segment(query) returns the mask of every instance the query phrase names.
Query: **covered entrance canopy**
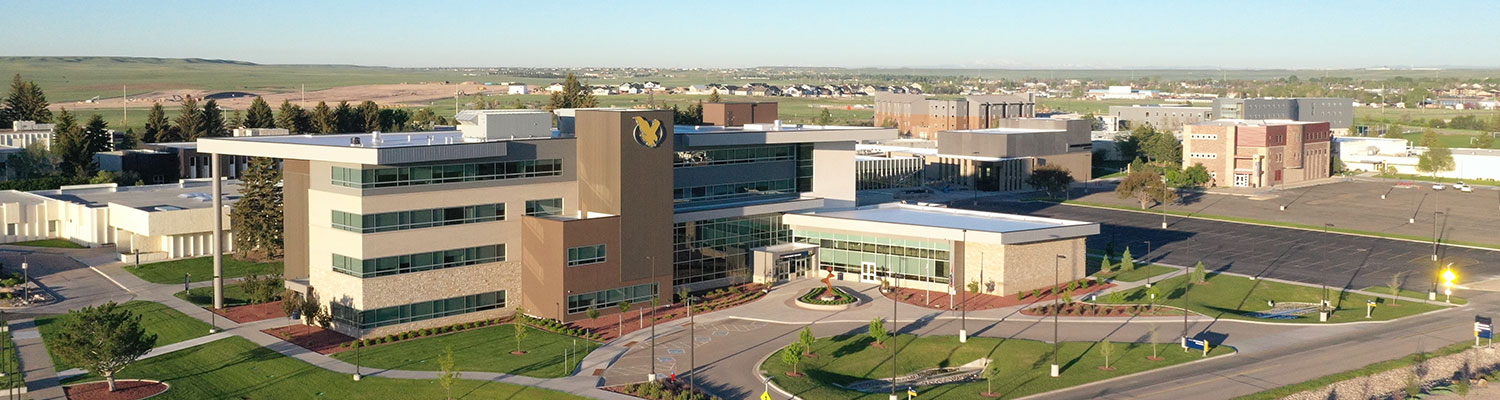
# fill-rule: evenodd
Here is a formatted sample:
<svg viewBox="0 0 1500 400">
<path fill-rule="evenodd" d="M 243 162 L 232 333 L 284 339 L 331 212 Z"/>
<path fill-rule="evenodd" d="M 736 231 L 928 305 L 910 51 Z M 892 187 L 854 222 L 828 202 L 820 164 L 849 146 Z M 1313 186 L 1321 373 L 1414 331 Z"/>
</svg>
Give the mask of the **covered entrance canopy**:
<svg viewBox="0 0 1500 400">
<path fill-rule="evenodd" d="M 759 283 L 774 283 L 799 278 L 821 276 L 817 271 L 819 246 L 811 244 L 792 242 L 752 249 L 752 265 L 753 281 Z"/>
</svg>

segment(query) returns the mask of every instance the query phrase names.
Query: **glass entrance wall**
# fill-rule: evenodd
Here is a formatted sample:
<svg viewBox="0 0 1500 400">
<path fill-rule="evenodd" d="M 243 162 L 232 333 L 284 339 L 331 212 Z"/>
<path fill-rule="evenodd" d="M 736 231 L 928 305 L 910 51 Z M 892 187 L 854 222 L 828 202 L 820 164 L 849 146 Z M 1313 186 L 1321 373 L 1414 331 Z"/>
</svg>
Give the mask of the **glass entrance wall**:
<svg viewBox="0 0 1500 400">
<path fill-rule="evenodd" d="M 765 214 L 752 216 L 723 218 L 679 223 L 674 224 L 674 286 L 731 277 L 736 274 L 742 274 L 748 279 L 750 272 L 750 249 L 788 242 L 791 234 L 781 222 L 781 214 Z"/>
<path fill-rule="evenodd" d="M 926 282 L 946 285 L 949 281 L 949 269 L 952 265 L 952 243 L 948 241 L 939 241 L 899 238 L 857 234 L 850 234 L 799 229 L 793 231 L 794 240 L 798 242 L 819 245 L 820 270 L 831 267 L 836 271 L 845 273 L 847 280 L 860 275 L 862 263 L 874 263 L 882 276 L 902 280 Z"/>
</svg>

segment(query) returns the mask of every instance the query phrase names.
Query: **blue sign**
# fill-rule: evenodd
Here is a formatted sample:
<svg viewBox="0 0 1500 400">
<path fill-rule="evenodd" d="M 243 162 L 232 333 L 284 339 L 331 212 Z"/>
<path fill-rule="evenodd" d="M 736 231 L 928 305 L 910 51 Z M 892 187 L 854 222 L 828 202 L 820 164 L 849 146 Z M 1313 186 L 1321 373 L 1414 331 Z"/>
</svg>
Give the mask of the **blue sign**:
<svg viewBox="0 0 1500 400">
<path fill-rule="evenodd" d="M 1493 328 L 1490 317 L 1475 316 L 1475 332 L 1476 338 L 1485 339 L 1493 339 Z"/>
<path fill-rule="evenodd" d="M 1205 357 L 1212 346 L 1207 339 L 1196 339 L 1188 337 L 1182 337 L 1182 344 L 1184 351 L 1191 350 L 1201 350 Z"/>
</svg>

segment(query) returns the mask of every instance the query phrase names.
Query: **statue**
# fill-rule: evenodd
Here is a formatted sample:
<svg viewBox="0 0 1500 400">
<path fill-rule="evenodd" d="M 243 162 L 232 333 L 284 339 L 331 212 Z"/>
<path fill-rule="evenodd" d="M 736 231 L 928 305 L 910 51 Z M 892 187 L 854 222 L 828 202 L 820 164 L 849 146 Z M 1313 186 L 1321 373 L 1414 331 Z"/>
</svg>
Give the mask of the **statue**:
<svg viewBox="0 0 1500 400">
<path fill-rule="evenodd" d="M 828 275 L 820 281 L 825 284 L 825 292 L 819 297 L 821 300 L 830 301 L 836 299 L 837 297 L 831 284 L 831 280 L 835 275 L 832 266 L 828 266 L 827 269 Z"/>
</svg>

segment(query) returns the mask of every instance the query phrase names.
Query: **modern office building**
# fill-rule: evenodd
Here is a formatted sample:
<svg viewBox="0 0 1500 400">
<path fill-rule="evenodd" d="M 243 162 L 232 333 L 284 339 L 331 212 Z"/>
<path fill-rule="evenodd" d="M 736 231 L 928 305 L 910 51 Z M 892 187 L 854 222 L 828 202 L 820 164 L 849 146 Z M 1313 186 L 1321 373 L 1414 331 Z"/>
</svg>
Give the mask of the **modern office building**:
<svg viewBox="0 0 1500 400">
<path fill-rule="evenodd" d="M 885 142 L 859 146 L 865 157 L 858 161 L 860 171 L 883 171 L 868 176 L 878 180 L 901 171 L 879 157 L 892 158 L 917 157 L 924 161 L 919 184 L 943 183 L 986 191 L 1011 191 L 1028 189 L 1024 182 L 1034 168 L 1044 165 L 1055 165 L 1067 169 L 1077 182 L 1091 180 L 1092 157 L 1091 122 L 1082 119 L 1069 120 L 1042 118 L 1011 118 L 992 121 L 992 128 L 942 131 L 937 133 L 935 143 L 915 143 L 911 140 Z M 867 187 L 879 182 L 866 182 Z"/>
<path fill-rule="evenodd" d="M 1164 105 L 1155 105 L 1110 106 L 1108 110 L 1109 122 L 1105 124 L 1104 129 L 1112 132 L 1129 131 L 1143 125 L 1149 125 L 1158 130 L 1169 131 L 1180 131 L 1184 125 L 1212 120 L 1212 107 L 1198 107 L 1162 104 Z"/>
<path fill-rule="evenodd" d="M 1346 134 L 1352 125 L 1354 115 L 1353 106 L 1354 100 L 1349 98 L 1215 98 L 1213 104 L 1212 119 L 1277 120 L 1286 120 L 1308 122 L 1328 122 L 1332 131 L 1337 134 Z"/>
<path fill-rule="evenodd" d="M 856 142 L 895 139 L 894 128 L 749 124 L 738 126 L 673 126 L 671 111 L 632 109 L 581 109 L 557 111 L 558 128 L 552 128 L 552 113 L 523 110 L 464 111 L 457 116 L 460 131 L 388 134 L 308 135 L 200 139 L 201 154 L 278 157 L 284 160 L 287 286 L 312 295 L 332 309 L 335 329 L 355 336 L 372 335 L 504 315 L 519 305 L 536 316 L 576 321 L 593 308 L 609 314 L 620 302 L 642 303 L 657 295 L 668 296 L 677 288 L 703 289 L 753 281 L 756 269 L 804 275 L 818 267 L 816 246 L 796 245 L 802 249 L 767 260 L 753 256 L 758 251 L 789 247 L 797 230 L 784 220 L 802 212 L 854 208 Z M 885 232 L 869 231 L 871 253 L 890 254 Z M 887 261 L 879 261 L 874 275 L 847 275 L 846 279 L 895 278 Z M 1082 269 L 1082 256 L 1067 245 L 1054 249 L 1069 257 L 1063 268 Z M 1075 236 L 1046 239 L 1070 242 L 1090 232 L 1067 230 Z M 998 214 L 977 213 L 970 218 L 1006 220 Z M 927 238 L 951 246 L 950 239 Z"/>
<path fill-rule="evenodd" d="M 957 100 L 933 99 L 921 94 L 898 94 L 880 91 L 876 94 L 874 126 L 894 126 L 902 135 L 923 139 L 935 139 L 937 132 L 948 130 L 982 129 L 996 127 L 994 121 L 1010 118 L 1028 118 L 1036 116 L 1034 95 L 976 95 Z"/>
<path fill-rule="evenodd" d="M 1308 122 L 1284 120 L 1241 120 L 1225 119 L 1187 125 L 1183 134 L 1183 147 L 1184 165 L 1204 164 L 1213 178 L 1215 186 L 1262 187 L 1299 182 L 1330 177 L 1331 153 L 1330 141 L 1332 134 L 1328 122 Z"/>
</svg>

